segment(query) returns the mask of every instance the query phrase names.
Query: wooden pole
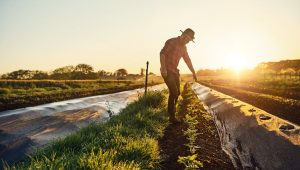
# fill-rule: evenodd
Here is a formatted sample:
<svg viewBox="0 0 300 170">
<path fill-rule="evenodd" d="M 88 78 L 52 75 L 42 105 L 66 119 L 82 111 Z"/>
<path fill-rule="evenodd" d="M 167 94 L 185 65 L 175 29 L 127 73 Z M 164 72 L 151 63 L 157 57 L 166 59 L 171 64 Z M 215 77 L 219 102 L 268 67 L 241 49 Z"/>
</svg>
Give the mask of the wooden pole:
<svg viewBox="0 0 300 170">
<path fill-rule="evenodd" d="M 147 60 L 146 65 L 146 72 L 145 85 L 145 96 L 147 94 L 147 90 L 148 78 L 148 67 L 149 63 Z"/>
</svg>

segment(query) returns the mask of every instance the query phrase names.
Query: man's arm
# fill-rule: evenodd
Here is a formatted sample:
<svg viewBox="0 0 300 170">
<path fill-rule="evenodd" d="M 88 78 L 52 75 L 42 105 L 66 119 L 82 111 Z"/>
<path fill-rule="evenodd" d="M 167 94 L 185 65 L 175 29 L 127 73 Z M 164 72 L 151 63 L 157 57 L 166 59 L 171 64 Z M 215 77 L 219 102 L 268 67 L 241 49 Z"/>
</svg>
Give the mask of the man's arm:
<svg viewBox="0 0 300 170">
<path fill-rule="evenodd" d="M 197 79 L 195 71 L 193 65 L 187 52 L 186 51 L 185 49 L 185 55 L 184 53 L 183 58 L 188 67 L 189 68 L 193 75 L 194 80 L 197 81 Z"/>
</svg>

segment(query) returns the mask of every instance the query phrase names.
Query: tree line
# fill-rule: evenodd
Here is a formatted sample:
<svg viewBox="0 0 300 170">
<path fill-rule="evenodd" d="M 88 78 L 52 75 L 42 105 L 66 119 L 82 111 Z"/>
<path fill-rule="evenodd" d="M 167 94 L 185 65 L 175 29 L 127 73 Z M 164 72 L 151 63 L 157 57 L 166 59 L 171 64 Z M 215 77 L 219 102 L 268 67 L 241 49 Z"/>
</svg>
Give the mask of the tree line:
<svg viewBox="0 0 300 170">
<path fill-rule="evenodd" d="M 274 78 L 279 78 L 292 79 L 293 77 L 295 78 L 300 78 L 300 61 L 299 59 L 297 60 L 284 60 L 277 62 L 265 62 L 258 64 L 256 68 L 255 67 L 256 72 L 262 74 L 265 78 L 269 77 Z"/>
<path fill-rule="evenodd" d="M 242 74 L 244 73 L 256 75 L 260 75 L 265 78 L 279 78 L 290 79 L 295 78 L 300 79 L 300 60 L 281 60 L 283 61 L 273 62 L 264 62 L 260 63 L 253 69 L 248 69 L 242 70 Z M 227 75 L 231 75 L 234 73 L 234 69 L 222 68 L 214 70 L 210 69 L 201 69 L 197 71 L 197 75 L 202 76 L 214 76 Z"/>
<path fill-rule="evenodd" d="M 138 74 L 129 74 L 127 70 L 123 68 L 118 69 L 114 72 L 109 72 L 104 70 L 94 71 L 94 69 L 91 65 L 85 64 L 79 64 L 75 66 L 70 65 L 58 68 L 50 72 L 43 71 L 39 70 L 24 70 L 22 69 L 15 71 L 10 72 L 6 74 L 1 75 L 1 79 L 25 80 L 41 80 L 45 79 L 64 80 L 82 80 L 93 79 L 110 78 L 114 78 L 121 79 L 127 76 L 141 76 Z M 143 74 L 142 71 L 141 74 Z"/>
</svg>

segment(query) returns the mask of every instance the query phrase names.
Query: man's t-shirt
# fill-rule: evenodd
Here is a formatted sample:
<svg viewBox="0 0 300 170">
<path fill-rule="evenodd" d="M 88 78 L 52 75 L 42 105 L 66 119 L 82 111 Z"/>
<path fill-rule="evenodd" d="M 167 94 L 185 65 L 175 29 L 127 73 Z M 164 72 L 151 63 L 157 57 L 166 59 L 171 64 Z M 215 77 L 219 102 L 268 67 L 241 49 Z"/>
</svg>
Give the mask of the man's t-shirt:
<svg viewBox="0 0 300 170">
<path fill-rule="evenodd" d="M 165 56 L 165 65 L 168 73 L 170 72 L 172 73 L 179 74 L 179 70 L 177 69 L 179 62 L 182 56 L 187 65 L 189 63 L 191 63 L 191 61 L 187 52 L 187 49 L 185 45 L 180 41 L 180 37 L 176 37 L 168 40 L 166 42 L 163 48 L 160 52 L 160 54 L 164 54 Z"/>
</svg>

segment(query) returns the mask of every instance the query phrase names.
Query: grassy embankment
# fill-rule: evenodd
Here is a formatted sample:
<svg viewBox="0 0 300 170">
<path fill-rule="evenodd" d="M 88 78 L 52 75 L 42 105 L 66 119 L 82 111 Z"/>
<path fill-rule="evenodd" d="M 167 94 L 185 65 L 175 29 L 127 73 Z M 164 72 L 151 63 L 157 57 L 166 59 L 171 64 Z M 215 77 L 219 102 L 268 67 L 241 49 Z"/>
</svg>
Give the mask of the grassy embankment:
<svg viewBox="0 0 300 170">
<path fill-rule="evenodd" d="M 48 103 L 53 102 L 76 98 L 89 96 L 96 95 L 105 94 L 140 88 L 144 86 L 144 82 L 140 81 L 110 81 L 88 80 L 23 80 L 0 80 L 0 111 L 25 107 Z M 150 85 L 158 84 L 160 82 L 150 81 L 149 84 Z"/>
<path fill-rule="evenodd" d="M 160 92 L 149 92 L 147 96 L 143 96 L 133 103 L 129 105 L 118 115 L 111 118 L 108 122 L 95 124 L 82 129 L 77 132 L 62 139 L 55 141 L 50 145 L 43 149 L 39 150 L 32 154 L 28 159 L 9 169 L 57 169 L 61 168 L 70 169 L 151 169 L 157 169 L 161 160 L 158 143 L 158 139 L 162 137 L 165 128 L 168 124 L 168 118 L 165 111 L 166 105 L 165 96 Z"/>
</svg>

